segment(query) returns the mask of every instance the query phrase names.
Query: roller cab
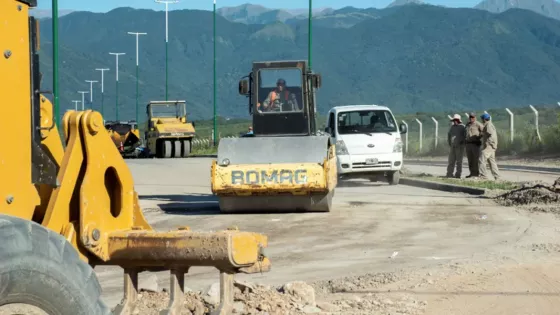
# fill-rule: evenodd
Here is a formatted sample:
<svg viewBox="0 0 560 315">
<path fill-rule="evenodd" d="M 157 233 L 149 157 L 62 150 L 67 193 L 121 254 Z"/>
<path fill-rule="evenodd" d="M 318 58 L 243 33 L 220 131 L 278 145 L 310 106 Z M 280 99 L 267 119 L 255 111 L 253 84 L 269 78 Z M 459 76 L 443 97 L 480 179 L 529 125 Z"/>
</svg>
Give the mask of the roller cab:
<svg viewBox="0 0 560 315">
<path fill-rule="evenodd" d="M 305 61 L 276 61 L 272 62 L 254 62 L 252 71 L 247 78 L 240 81 L 239 93 L 249 97 L 249 110 L 253 118 L 253 134 L 248 134 L 240 138 L 232 138 L 220 139 L 217 160 L 213 162 L 211 170 L 211 185 L 213 193 L 219 197 L 221 211 L 226 212 L 259 211 L 330 211 L 337 178 L 335 147 L 331 144 L 330 137 L 317 134 L 315 122 L 315 91 L 320 85 L 320 76 L 307 69 Z"/>
</svg>

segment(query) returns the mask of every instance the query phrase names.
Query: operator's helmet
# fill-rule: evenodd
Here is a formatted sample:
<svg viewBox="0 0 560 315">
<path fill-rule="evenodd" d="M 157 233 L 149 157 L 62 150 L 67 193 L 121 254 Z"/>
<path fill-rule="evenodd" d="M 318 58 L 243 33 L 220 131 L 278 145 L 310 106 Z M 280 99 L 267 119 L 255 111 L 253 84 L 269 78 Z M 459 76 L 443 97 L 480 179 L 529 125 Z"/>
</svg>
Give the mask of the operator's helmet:
<svg viewBox="0 0 560 315">
<path fill-rule="evenodd" d="M 286 86 L 286 81 L 284 79 L 280 78 L 277 80 L 277 86 L 280 85 Z"/>
</svg>

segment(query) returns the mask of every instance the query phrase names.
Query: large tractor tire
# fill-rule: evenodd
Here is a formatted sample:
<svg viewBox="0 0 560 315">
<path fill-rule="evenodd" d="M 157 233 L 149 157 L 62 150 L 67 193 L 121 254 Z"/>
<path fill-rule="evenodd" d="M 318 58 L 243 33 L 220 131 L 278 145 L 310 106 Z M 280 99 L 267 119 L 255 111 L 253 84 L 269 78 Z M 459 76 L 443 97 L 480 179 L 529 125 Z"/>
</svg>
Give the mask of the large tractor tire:
<svg viewBox="0 0 560 315">
<path fill-rule="evenodd" d="M 185 158 L 189 156 L 191 152 L 191 141 L 189 140 L 183 140 L 183 148 L 182 157 Z"/>
<path fill-rule="evenodd" d="M 0 214 L 0 314 L 28 314 L 69 315 L 109 315 L 110 311 L 100 299 L 101 289 L 93 269 L 86 263 L 80 259 L 76 250 L 62 236 L 31 221 Z"/>
</svg>

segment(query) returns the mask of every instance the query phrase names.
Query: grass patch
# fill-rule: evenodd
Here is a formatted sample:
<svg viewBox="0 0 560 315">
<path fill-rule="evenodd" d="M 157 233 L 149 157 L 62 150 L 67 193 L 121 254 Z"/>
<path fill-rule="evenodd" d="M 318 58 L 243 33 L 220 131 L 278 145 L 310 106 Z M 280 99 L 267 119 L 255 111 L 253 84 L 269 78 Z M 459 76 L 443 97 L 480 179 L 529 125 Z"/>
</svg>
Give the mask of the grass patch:
<svg viewBox="0 0 560 315">
<path fill-rule="evenodd" d="M 213 147 L 212 146 L 208 147 L 203 147 L 193 148 L 192 153 L 193 156 L 200 155 L 213 155 L 217 154 L 217 147 Z"/>
<path fill-rule="evenodd" d="M 521 184 L 516 182 L 504 181 L 479 180 L 475 179 L 461 179 L 438 177 L 434 176 L 430 174 L 412 174 L 407 177 L 420 179 L 428 181 L 437 182 L 456 185 L 483 189 L 496 190 L 512 190 L 521 188 Z"/>
</svg>

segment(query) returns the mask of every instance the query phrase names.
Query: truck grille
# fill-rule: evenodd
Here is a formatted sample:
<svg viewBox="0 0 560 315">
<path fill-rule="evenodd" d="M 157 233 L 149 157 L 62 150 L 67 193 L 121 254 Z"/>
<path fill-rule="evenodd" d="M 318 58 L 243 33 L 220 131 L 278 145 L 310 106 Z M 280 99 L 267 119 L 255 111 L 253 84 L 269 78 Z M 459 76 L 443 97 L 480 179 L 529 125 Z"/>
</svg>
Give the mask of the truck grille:
<svg viewBox="0 0 560 315">
<path fill-rule="evenodd" d="M 369 165 L 364 162 L 362 162 L 352 163 L 352 168 L 357 169 L 377 168 L 380 168 L 391 167 L 391 162 L 389 161 L 381 161 L 376 164 L 372 165 Z"/>
</svg>

